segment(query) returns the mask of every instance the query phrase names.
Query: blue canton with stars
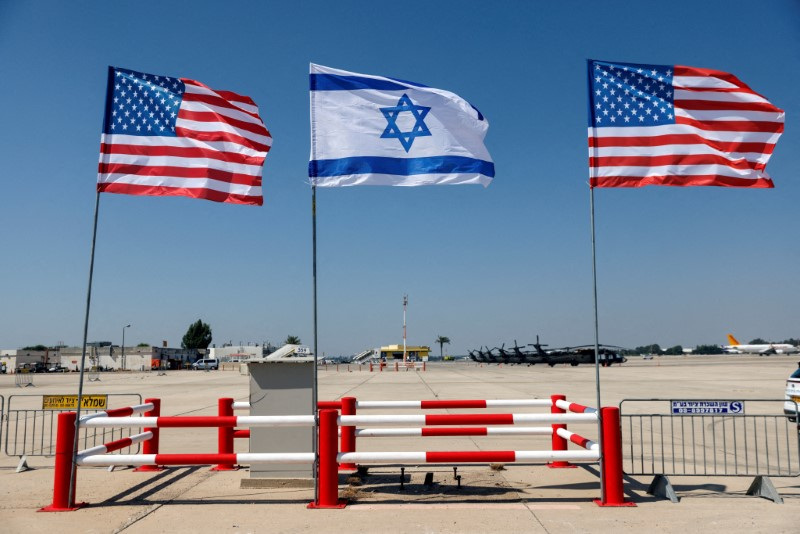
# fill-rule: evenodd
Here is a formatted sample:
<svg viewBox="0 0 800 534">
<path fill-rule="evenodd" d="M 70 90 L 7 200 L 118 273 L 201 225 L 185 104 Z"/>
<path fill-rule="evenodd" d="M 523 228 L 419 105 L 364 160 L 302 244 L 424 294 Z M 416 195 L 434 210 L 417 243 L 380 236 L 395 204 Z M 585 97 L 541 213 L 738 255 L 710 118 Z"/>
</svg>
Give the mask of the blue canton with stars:
<svg viewBox="0 0 800 534">
<path fill-rule="evenodd" d="M 629 64 L 589 61 L 590 112 L 590 127 L 636 127 L 675 124 L 674 106 L 673 75 L 673 67 L 664 65 Z"/>
<path fill-rule="evenodd" d="M 184 84 L 180 79 L 163 76 L 153 75 L 120 69 L 114 69 L 108 99 L 103 133 L 148 136 L 159 136 L 176 137 L 175 127 L 185 88 Z"/>
<path fill-rule="evenodd" d="M 407 95 L 403 94 L 396 106 L 392 107 L 380 108 L 388 124 L 380 138 L 397 138 L 408 153 L 416 137 L 432 136 L 424 120 L 431 108 L 430 107 L 415 105 Z M 402 132 L 396 121 L 402 112 L 410 112 L 416 121 L 410 132 Z"/>
</svg>

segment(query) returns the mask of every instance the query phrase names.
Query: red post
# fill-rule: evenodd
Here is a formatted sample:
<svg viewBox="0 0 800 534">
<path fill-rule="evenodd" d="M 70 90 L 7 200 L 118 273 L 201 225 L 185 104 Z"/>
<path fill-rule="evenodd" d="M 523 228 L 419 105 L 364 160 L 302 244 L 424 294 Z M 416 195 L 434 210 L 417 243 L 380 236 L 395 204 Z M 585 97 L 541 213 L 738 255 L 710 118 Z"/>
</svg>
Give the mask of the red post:
<svg viewBox="0 0 800 534">
<path fill-rule="evenodd" d="M 568 448 L 568 443 L 566 439 L 558 435 L 557 430 L 560 428 L 567 429 L 567 424 L 552 424 L 552 451 L 566 451 Z M 566 400 L 566 395 L 551 395 L 551 414 L 562 414 L 567 412 L 556 405 L 556 400 Z M 553 468 L 574 468 L 577 467 L 565 461 L 555 461 L 547 464 L 548 467 Z"/>
<path fill-rule="evenodd" d="M 398 372 L 399 370 L 399 362 L 395 362 L 395 371 Z"/>
<path fill-rule="evenodd" d="M 218 427 L 218 454 L 234 454 L 234 427 Z M 234 416 L 233 406 L 234 398 L 220 398 L 218 401 L 218 415 L 221 417 Z M 215 471 L 223 471 L 238 470 L 238 466 L 231 464 L 218 464 L 210 470 Z"/>
<path fill-rule="evenodd" d="M 602 447 L 601 470 L 604 492 L 600 499 L 594 500 L 597 505 L 614 507 L 629 506 L 636 506 L 635 503 L 625 501 L 623 487 L 622 450 L 619 408 L 615 407 L 604 407 L 600 409 L 602 425 Z"/>
<path fill-rule="evenodd" d="M 149 431 L 153 433 L 153 437 L 149 440 L 143 442 L 142 451 L 143 454 L 158 454 L 159 448 L 159 428 L 155 427 L 153 428 L 144 428 L 143 431 Z M 144 415 L 148 417 L 160 417 L 160 399 L 154 398 L 149 399 L 145 399 L 145 403 L 152 403 L 154 407 L 151 411 L 145 413 Z M 152 465 L 138 466 L 134 471 L 160 471 L 164 469 L 160 467 Z"/>
<path fill-rule="evenodd" d="M 355 426 L 343 426 L 341 432 L 340 446 L 341 452 L 356 452 Z M 356 398 L 352 397 L 345 397 L 341 399 L 341 415 L 356 415 Z M 339 471 L 349 471 L 357 469 L 356 463 L 344 463 L 339 465 Z"/>
<path fill-rule="evenodd" d="M 423 361 L 422 368 L 423 371 L 426 371 L 426 362 Z"/>
<path fill-rule="evenodd" d="M 56 450 L 55 458 L 53 504 L 42 508 L 38 511 L 47 512 L 72 511 L 78 509 L 86 503 L 74 503 L 74 496 L 77 488 L 73 487 L 72 497 L 69 495 L 70 481 L 74 448 L 76 412 L 63 412 L 58 415 Z M 77 485 L 77 470 L 76 472 L 75 486 Z"/>
<path fill-rule="evenodd" d="M 338 448 L 337 444 L 338 432 L 338 410 L 320 410 L 319 415 L 319 434 L 318 438 L 319 456 L 318 476 L 319 480 L 317 500 L 309 504 L 308 508 L 316 509 L 323 508 L 342 508 L 346 507 L 346 501 L 338 499 L 338 479 L 337 460 Z"/>
</svg>

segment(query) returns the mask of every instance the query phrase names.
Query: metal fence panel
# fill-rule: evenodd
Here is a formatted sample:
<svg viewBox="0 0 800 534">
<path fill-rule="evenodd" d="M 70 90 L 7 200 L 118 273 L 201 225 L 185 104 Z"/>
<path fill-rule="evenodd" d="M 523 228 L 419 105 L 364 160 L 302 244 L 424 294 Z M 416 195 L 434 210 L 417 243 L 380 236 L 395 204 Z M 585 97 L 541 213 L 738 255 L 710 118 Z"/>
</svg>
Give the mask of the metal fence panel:
<svg viewBox="0 0 800 534">
<path fill-rule="evenodd" d="M 623 469 L 628 475 L 733 476 L 800 476 L 800 422 L 790 421 L 782 411 L 784 401 L 746 400 L 744 413 L 736 415 L 720 414 L 670 414 L 670 399 L 625 399 L 620 404 L 623 447 Z"/>
<path fill-rule="evenodd" d="M 58 414 L 69 410 L 45 410 L 41 409 L 43 395 L 10 395 L 8 401 L 8 409 L 6 413 L 4 451 L 7 456 L 51 456 L 55 454 Z M 138 429 L 126 428 L 93 428 L 81 428 L 78 448 L 81 450 L 130 436 L 138 431 Z M 108 408 L 119 408 L 142 403 L 141 394 L 108 394 Z M 115 452 L 118 454 L 133 454 L 139 452 L 139 444 Z M 99 410 L 81 409 L 81 415 L 95 413 Z"/>
</svg>

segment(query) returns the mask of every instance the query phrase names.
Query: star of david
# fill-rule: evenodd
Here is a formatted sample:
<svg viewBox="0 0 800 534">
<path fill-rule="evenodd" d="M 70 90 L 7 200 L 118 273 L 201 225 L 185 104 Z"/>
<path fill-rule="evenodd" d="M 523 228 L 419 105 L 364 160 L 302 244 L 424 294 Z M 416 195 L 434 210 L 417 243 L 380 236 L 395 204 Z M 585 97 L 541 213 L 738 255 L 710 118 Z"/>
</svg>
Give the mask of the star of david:
<svg viewBox="0 0 800 534">
<path fill-rule="evenodd" d="M 430 136 L 432 135 L 424 121 L 425 118 L 431 108 L 425 106 L 415 105 L 407 95 L 403 94 L 398 101 L 397 105 L 393 107 L 380 108 L 388 123 L 386 128 L 380 138 L 397 138 L 407 153 L 409 151 L 416 137 Z M 397 120 L 402 112 L 410 112 L 414 117 L 415 123 L 411 130 L 407 132 L 403 132 L 397 124 Z"/>
</svg>

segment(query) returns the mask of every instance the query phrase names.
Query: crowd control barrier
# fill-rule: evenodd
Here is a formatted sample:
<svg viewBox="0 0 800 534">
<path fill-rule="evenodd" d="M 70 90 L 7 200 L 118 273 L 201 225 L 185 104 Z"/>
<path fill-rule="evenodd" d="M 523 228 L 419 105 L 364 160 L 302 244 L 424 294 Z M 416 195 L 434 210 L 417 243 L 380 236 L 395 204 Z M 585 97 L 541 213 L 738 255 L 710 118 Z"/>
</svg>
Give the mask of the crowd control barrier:
<svg viewBox="0 0 800 534">
<path fill-rule="evenodd" d="M 18 472 L 27 468 L 27 457 L 50 456 L 55 455 L 57 417 L 59 413 L 65 413 L 68 409 L 46 407 L 44 401 L 45 395 L 29 395 L 20 394 L 9 396 L 7 410 L 1 423 L 4 427 L 0 432 L 3 437 L 4 452 L 9 456 L 18 456 L 20 460 Z M 84 429 L 79 436 L 79 443 L 85 448 L 129 436 L 130 432 L 124 429 L 92 430 Z M 124 406 L 132 402 L 142 403 L 141 395 L 129 393 L 103 395 L 110 406 Z M 103 413 L 84 407 L 82 413 L 92 416 Z M 135 447 L 127 452 L 138 452 Z M 117 408 L 107 410 L 113 413 Z"/>
<path fill-rule="evenodd" d="M 73 482 L 70 496 L 70 475 L 73 455 L 78 466 L 102 466 L 135 465 L 142 469 L 156 469 L 171 465 L 215 465 L 218 470 L 234 469 L 238 463 L 315 463 L 315 454 L 310 452 L 262 453 L 233 453 L 233 440 L 244 435 L 244 430 L 251 427 L 284 426 L 318 426 L 318 492 L 309 508 L 341 508 L 345 503 L 338 497 L 338 472 L 341 467 L 362 464 L 410 463 L 415 464 L 439 463 L 548 462 L 550 467 L 568 467 L 572 461 L 593 462 L 601 459 L 599 443 L 567 430 L 567 423 L 597 423 L 598 410 L 566 401 L 563 395 L 554 395 L 551 399 L 490 401 L 458 400 L 413 401 L 420 409 L 511 406 L 550 406 L 550 413 L 470 413 L 466 414 L 362 415 L 356 413 L 358 408 L 410 407 L 405 401 L 358 401 L 353 397 L 321 402 L 317 422 L 314 415 L 232 416 L 234 410 L 249 407 L 228 398 L 218 400 L 219 414 L 215 416 L 160 416 L 160 399 L 148 399 L 141 405 L 82 416 L 78 428 L 129 428 L 142 430 L 127 437 L 77 451 L 73 449 L 76 416 L 74 412 L 59 413 L 53 502 L 40 511 L 67 511 L 80 507 L 75 502 L 76 486 Z M 516 435 L 521 434 L 552 434 L 552 450 L 427 451 L 417 452 L 356 452 L 356 437 L 398 436 L 487 435 Z M 603 493 L 595 502 L 601 506 L 630 506 L 623 496 L 619 408 L 601 408 L 602 428 L 602 451 L 605 467 L 601 470 Z M 205 454 L 163 454 L 158 452 L 158 435 L 161 428 L 218 428 L 218 452 Z M 143 454 L 107 454 L 142 442 Z M 516 433 L 497 427 L 527 423 L 550 424 L 543 427 L 516 427 Z M 568 442 L 576 444 L 581 450 L 568 449 Z M 377 425 L 403 428 L 363 428 Z"/>
<path fill-rule="evenodd" d="M 622 427 L 625 445 L 622 449 L 624 458 L 624 471 L 630 475 L 649 475 L 654 477 L 648 492 L 678 502 L 678 498 L 669 481 L 669 476 L 721 476 L 754 477 L 747 494 L 765 497 L 779 503 L 783 501 L 768 477 L 800 477 L 800 421 L 791 421 L 783 411 L 784 400 L 743 399 L 738 401 L 683 399 L 625 399 L 620 404 Z"/>
</svg>

